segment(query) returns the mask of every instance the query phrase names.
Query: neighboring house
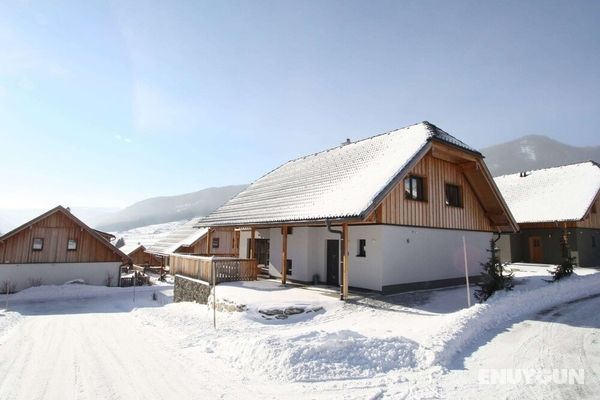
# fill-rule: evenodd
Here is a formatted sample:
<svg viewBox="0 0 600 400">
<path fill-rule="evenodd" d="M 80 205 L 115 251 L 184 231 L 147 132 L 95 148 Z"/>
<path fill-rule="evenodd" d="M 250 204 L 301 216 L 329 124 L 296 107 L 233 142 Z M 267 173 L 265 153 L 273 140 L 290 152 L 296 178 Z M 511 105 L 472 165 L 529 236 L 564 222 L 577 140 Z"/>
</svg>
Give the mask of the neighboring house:
<svg viewBox="0 0 600 400">
<path fill-rule="evenodd" d="M 14 290 L 21 290 L 38 284 L 62 284 L 70 280 L 81 279 L 89 284 L 115 286 L 119 284 L 120 266 L 131 262 L 129 257 L 109 242 L 112 235 L 92 229 L 73 215 L 68 209 L 58 206 L 0 237 L 0 292 L 4 292 L 7 284 Z"/>
<path fill-rule="evenodd" d="M 520 261 L 536 263 L 559 264 L 562 260 L 560 241 L 566 229 L 568 234 L 569 245 L 578 265 L 586 267 L 600 267 L 600 168 L 597 163 L 590 161 L 580 163 L 496 177 L 495 181 L 520 227 L 520 233 L 504 236 L 499 243 L 502 261 Z"/>
<path fill-rule="evenodd" d="M 157 256 L 164 257 L 173 254 L 215 255 L 237 257 L 238 253 L 239 233 L 230 228 L 219 229 L 209 228 L 199 226 L 200 218 L 194 218 L 181 226 L 162 239 L 147 248 L 145 252 Z"/>
<path fill-rule="evenodd" d="M 139 243 L 137 244 L 126 244 L 119 249 L 131 258 L 133 264 L 141 266 L 162 266 L 162 258 L 156 256 L 152 254 L 146 253 L 146 247 Z"/>
<path fill-rule="evenodd" d="M 465 237 L 470 275 L 478 277 L 493 232 L 515 232 L 517 226 L 484 163 L 480 153 L 432 124 L 425 122 L 355 142 L 348 141 L 337 147 L 290 161 L 262 177 L 198 224 L 215 228 L 227 227 L 241 230 L 239 255 L 243 257 L 256 258 L 258 263 L 268 264 L 270 275 L 301 282 L 320 282 L 332 285 L 342 284 L 342 296 L 347 295 L 347 286 L 368 289 L 385 293 L 459 284 L 465 282 L 463 241 Z"/>
</svg>

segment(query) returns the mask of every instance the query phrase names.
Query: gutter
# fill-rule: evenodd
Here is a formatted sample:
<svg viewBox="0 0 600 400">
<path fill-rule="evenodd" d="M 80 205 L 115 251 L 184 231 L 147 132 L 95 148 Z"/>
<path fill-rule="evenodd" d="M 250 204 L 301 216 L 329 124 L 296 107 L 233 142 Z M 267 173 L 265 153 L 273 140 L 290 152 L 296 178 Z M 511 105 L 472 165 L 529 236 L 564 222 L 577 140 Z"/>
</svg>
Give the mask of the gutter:
<svg viewBox="0 0 600 400">
<path fill-rule="evenodd" d="M 337 230 L 332 228 L 330 219 L 325 219 L 327 230 L 332 233 L 337 234 L 341 237 L 338 241 L 338 283 L 340 287 L 340 300 L 344 300 L 343 294 L 342 281 L 341 282 L 342 274 L 342 256 L 341 245 L 343 238 L 343 233 L 341 230 Z"/>
</svg>

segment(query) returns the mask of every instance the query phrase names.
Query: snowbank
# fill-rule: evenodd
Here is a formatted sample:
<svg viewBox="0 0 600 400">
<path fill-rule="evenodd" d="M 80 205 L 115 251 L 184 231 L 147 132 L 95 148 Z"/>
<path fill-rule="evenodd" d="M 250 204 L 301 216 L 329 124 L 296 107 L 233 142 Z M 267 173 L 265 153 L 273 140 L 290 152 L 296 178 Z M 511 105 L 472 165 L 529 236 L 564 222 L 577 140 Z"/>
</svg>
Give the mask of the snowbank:
<svg viewBox="0 0 600 400">
<path fill-rule="evenodd" d="M 14 301 L 23 302 L 78 299 L 85 299 L 118 295 L 131 295 L 133 291 L 133 287 L 111 287 L 91 285 L 80 284 L 53 285 L 46 285 L 29 288 L 9 295 L 9 304 Z M 165 285 L 160 287 L 150 286 L 135 287 L 136 293 L 144 293 L 161 292 L 170 289 L 172 286 Z M 5 301 L 6 295 L 1 295 L 0 300 Z"/>
<path fill-rule="evenodd" d="M 442 329 L 430 338 L 429 343 L 424 344 L 419 353 L 425 364 L 449 367 L 456 355 L 468 347 L 477 343 L 478 338 L 487 332 L 524 316 L 534 314 L 544 310 L 564 303 L 594 295 L 600 294 L 600 273 L 583 275 L 574 275 L 557 282 L 547 283 L 535 289 L 526 288 L 507 292 L 497 292 L 485 303 L 475 305 L 471 307 L 446 316 Z"/>
<path fill-rule="evenodd" d="M 254 343 L 244 342 L 232 349 L 229 360 L 241 367 L 251 362 L 252 370 L 259 375 L 266 376 L 273 380 L 294 381 L 320 381 L 371 378 L 378 374 L 398 369 L 416 367 L 414 354 L 419 344 L 402 337 L 378 338 L 364 336 L 352 330 L 342 330 L 335 332 L 316 331 L 290 336 L 271 335 Z"/>
</svg>

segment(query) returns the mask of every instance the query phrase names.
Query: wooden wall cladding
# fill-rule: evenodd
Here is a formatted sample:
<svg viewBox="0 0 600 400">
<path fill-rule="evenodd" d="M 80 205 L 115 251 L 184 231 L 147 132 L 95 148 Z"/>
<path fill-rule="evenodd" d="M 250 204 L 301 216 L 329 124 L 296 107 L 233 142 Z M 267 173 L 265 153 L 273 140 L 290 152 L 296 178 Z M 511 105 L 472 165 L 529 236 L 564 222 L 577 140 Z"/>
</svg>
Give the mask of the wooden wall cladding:
<svg viewBox="0 0 600 400">
<path fill-rule="evenodd" d="M 82 227 L 61 212 L 57 211 L 10 237 L 4 243 L 0 243 L 0 263 L 53 263 L 98 262 L 109 262 L 122 261 L 121 256 L 113 251 L 108 243 L 93 236 Z M 43 248 L 40 252 L 32 250 L 32 243 L 34 238 L 40 238 L 44 239 Z M 70 239 L 77 240 L 77 250 L 67 251 L 67 244 Z"/>
<path fill-rule="evenodd" d="M 425 178 L 425 201 L 406 200 L 404 190 L 404 181 L 400 182 L 384 199 L 375 212 L 378 222 L 386 224 L 405 225 L 452 229 L 487 231 L 495 231 L 493 225 L 487 217 L 485 211 L 475 194 L 474 190 L 464 176 L 460 165 L 433 157 L 430 152 L 422 158 L 409 173 Z M 454 207 L 445 205 L 445 183 L 457 185 L 461 188 L 462 200 L 462 207 Z"/>
</svg>

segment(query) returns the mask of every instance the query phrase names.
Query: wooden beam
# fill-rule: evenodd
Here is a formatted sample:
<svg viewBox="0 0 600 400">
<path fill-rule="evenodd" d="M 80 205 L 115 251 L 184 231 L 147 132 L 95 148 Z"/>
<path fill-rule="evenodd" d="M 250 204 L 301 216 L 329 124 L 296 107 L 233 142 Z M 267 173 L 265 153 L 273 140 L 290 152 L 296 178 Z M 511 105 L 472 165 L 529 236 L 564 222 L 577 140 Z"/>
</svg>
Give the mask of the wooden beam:
<svg viewBox="0 0 600 400">
<path fill-rule="evenodd" d="M 250 252 L 250 259 L 254 259 L 255 257 L 255 235 L 256 231 L 254 227 L 252 227 L 251 230 Z"/>
<path fill-rule="evenodd" d="M 207 235 L 206 254 L 209 255 L 211 254 L 211 236 L 212 230 L 213 229 L 209 228 L 207 234 Z"/>
<path fill-rule="evenodd" d="M 343 236 L 342 245 L 342 299 L 347 301 L 348 297 L 348 288 L 349 284 L 348 280 L 349 258 L 349 253 L 348 230 L 348 224 L 343 224 L 342 227 Z"/>
<path fill-rule="evenodd" d="M 281 283 L 285 285 L 286 284 L 287 276 L 287 234 L 288 230 L 286 225 L 285 224 L 282 228 L 282 264 L 281 273 L 282 275 L 281 279 Z"/>
</svg>

